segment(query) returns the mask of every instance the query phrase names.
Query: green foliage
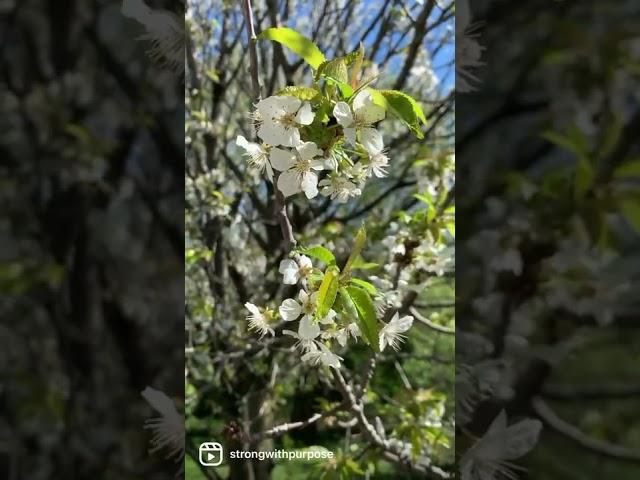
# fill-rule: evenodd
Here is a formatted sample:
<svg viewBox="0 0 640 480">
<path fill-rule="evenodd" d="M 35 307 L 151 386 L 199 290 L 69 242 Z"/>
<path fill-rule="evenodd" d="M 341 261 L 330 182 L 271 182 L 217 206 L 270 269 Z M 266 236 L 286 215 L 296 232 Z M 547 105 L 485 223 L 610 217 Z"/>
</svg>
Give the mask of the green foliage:
<svg viewBox="0 0 640 480">
<path fill-rule="evenodd" d="M 322 282 L 318 291 L 318 299 L 317 314 L 319 318 L 323 318 L 328 314 L 330 309 L 332 308 L 336 298 L 339 286 L 339 279 L 340 271 L 338 267 L 334 266 L 329 266 L 324 275 Z"/>
<path fill-rule="evenodd" d="M 421 139 L 424 135 L 421 130 L 421 124 L 427 127 L 427 121 L 422 108 L 415 99 L 406 93 L 394 90 L 378 90 L 370 88 L 370 90 L 376 103 L 384 108 L 400 120 L 412 130 L 417 137 Z"/>
<path fill-rule="evenodd" d="M 315 246 L 307 248 L 299 248 L 298 251 L 300 253 L 319 260 L 323 262 L 327 265 L 336 265 L 336 259 L 333 253 L 324 247 L 317 245 L 319 246 Z"/>
<path fill-rule="evenodd" d="M 366 241 L 366 230 L 364 224 L 358 231 L 356 238 L 349 257 L 343 269 L 343 277 L 349 276 L 352 268 L 353 264 L 360 255 Z"/>
<path fill-rule="evenodd" d="M 351 278 L 349 282 L 355 286 L 359 287 L 366 291 L 371 295 L 375 295 L 377 294 L 377 290 L 375 286 L 369 282 L 366 281 L 358 278 Z"/>
<path fill-rule="evenodd" d="M 271 40 L 279 43 L 293 51 L 305 60 L 312 68 L 316 69 L 325 61 L 325 57 L 316 44 L 293 29 L 285 27 L 276 27 L 266 29 L 259 34 L 258 38 Z"/>
<path fill-rule="evenodd" d="M 310 87 L 298 86 L 288 86 L 276 92 L 276 95 L 281 95 L 292 96 L 297 98 L 301 100 L 312 100 L 320 95 L 320 91 L 315 88 Z"/>
<path fill-rule="evenodd" d="M 379 351 L 379 326 L 375 308 L 369 293 L 365 290 L 356 286 L 348 286 L 344 290 L 347 297 L 355 306 L 357 313 L 357 317 L 359 321 L 359 326 L 364 336 L 375 351 Z"/>
</svg>

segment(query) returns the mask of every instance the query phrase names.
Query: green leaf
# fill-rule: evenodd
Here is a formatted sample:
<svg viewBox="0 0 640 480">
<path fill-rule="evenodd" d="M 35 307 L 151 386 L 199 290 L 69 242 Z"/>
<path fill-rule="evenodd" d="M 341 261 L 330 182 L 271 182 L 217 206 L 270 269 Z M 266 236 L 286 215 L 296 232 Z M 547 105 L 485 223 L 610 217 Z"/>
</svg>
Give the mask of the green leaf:
<svg viewBox="0 0 640 480">
<path fill-rule="evenodd" d="M 349 276 L 352 266 L 355 261 L 360 255 L 366 241 L 366 230 L 363 224 L 358 231 L 352 250 L 344 268 L 343 271 L 344 276 Z"/>
<path fill-rule="evenodd" d="M 576 165 L 574 184 L 574 189 L 575 198 L 578 199 L 584 198 L 585 195 L 592 186 L 596 176 L 592 165 L 586 158 L 580 157 Z"/>
<path fill-rule="evenodd" d="M 344 83 L 348 82 L 348 75 L 347 66 L 345 62 L 344 58 L 338 58 L 329 60 L 322 63 L 318 68 L 316 72 L 316 80 L 320 80 L 320 77 L 328 77 L 340 82 Z"/>
<path fill-rule="evenodd" d="M 318 81 L 321 77 L 334 84 L 337 85 L 340 90 L 343 97 L 347 99 L 351 97 L 353 93 L 353 89 L 348 83 L 349 80 L 348 76 L 347 65 L 343 57 L 323 62 L 318 68 L 316 75 L 316 81 Z"/>
<path fill-rule="evenodd" d="M 355 306 L 358 316 L 360 330 L 362 331 L 363 335 L 375 351 L 379 351 L 379 335 L 378 320 L 373 302 L 368 292 L 356 286 L 347 286 L 346 293 Z"/>
<path fill-rule="evenodd" d="M 360 323 L 356 306 L 345 287 L 339 287 L 339 295 L 336 301 L 336 307 L 340 310 L 338 310 L 345 318 L 348 322 L 352 322 L 351 321 Z M 365 338 L 367 345 L 369 342 L 367 338 Z"/>
<path fill-rule="evenodd" d="M 371 295 L 375 295 L 377 294 L 377 290 L 375 286 L 369 282 L 366 281 L 358 278 L 351 278 L 350 283 L 361 288 L 365 290 Z"/>
<path fill-rule="evenodd" d="M 605 130 L 599 150 L 600 157 L 605 158 L 610 155 L 618 144 L 623 130 L 623 121 L 616 115 L 608 124 Z"/>
<path fill-rule="evenodd" d="M 588 140 L 580 129 L 574 125 L 568 129 L 566 133 L 560 133 L 552 131 L 543 132 L 540 136 L 544 139 L 559 147 L 576 154 L 580 158 L 587 158 L 589 154 Z"/>
<path fill-rule="evenodd" d="M 448 222 L 446 225 L 446 227 L 451 236 L 455 238 L 455 222 Z"/>
<path fill-rule="evenodd" d="M 315 246 L 307 248 L 301 248 L 297 250 L 302 254 L 310 257 L 315 258 L 323 262 L 328 265 L 335 265 L 336 261 L 335 257 L 332 252 L 324 247 L 317 245 L 319 246 Z"/>
<path fill-rule="evenodd" d="M 427 125 L 427 121 L 422 108 L 414 98 L 402 92 L 394 90 L 380 90 L 370 89 L 375 103 L 383 107 L 392 114 L 408 126 L 415 134 L 419 138 L 423 138 L 424 135 L 420 129 L 420 123 Z"/>
<path fill-rule="evenodd" d="M 616 168 L 613 174 L 615 178 L 621 179 L 633 177 L 640 177 L 640 159 L 638 159 L 633 161 L 625 163 Z"/>
<path fill-rule="evenodd" d="M 640 232 L 640 198 L 625 197 L 619 200 L 618 203 L 620 211 L 623 216 L 632 226 L 637 232 Z"/>
<path fill-rule="evenodd" d="M 414 194 L 414 198 L 430 206 L 433 202 L 433 198 L 428 194 Z"/>
<path fill-rule="evenodd" d="M 297 98 L 301 100 L 310 100 L 316 97 L 320 94 L 319 90 L 310 87 L 300 86 L 287 86 L 276 93 L 276 95 L 281 95 L 292 96 Z"/>
<path fill-rule="evenodd" d="M 339 278 L 340 270 L 335 266 L 329 266 L 326 271 L 318 292 L 317 305 L 317 316 L 321 319 L 325 317 L 335 302 L 339 286 Z"/>
<path fill-rule="evenodd" d="M 269 28 L 260 33 L 258 38 L 271 40 L 279 43 L 285 46 L 303 58 L 312 68 L 317 69 L 326 59 L 316 44 L 293 29 L 285 27 L 278 27 L 276 28 Z"/>
<path fill-rule="evenodd" d="M 367 262 L 362 256 L 358 256 L 354 261 L 351 267 L 354 270 L 370 270 L 379 267 L 379 264 L 371 262 Z"/>
</svg>

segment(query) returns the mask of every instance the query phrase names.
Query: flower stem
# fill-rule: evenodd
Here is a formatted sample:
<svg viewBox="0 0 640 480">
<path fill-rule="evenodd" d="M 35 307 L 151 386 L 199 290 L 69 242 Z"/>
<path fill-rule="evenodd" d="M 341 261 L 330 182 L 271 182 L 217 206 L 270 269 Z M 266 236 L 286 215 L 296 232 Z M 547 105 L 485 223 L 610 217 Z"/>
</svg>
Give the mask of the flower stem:
<svg viewBox="0 0 640 480">
<path fill-rule="evenodd" d="M 256 47 L 257 38 L 254 27 L 252 7 L 251 0 L 243 0 L 242 5 L 247 30 L 248 46 L 248 51 L 250 67 L 250 73 L 252 82 L 254 98 L 258 102 L 262 96 L 260 80 L 258 72 L 258 57 Z M 275 193 L 276 212 L 275 213 L 278 218 L 284 242 L 285 253 L 289 253 L 296 245 L 292 227 L 288 216 L 285 198 L 281 191 L 277 187 L 277 175 L 273 181 Z"/>
</svg>

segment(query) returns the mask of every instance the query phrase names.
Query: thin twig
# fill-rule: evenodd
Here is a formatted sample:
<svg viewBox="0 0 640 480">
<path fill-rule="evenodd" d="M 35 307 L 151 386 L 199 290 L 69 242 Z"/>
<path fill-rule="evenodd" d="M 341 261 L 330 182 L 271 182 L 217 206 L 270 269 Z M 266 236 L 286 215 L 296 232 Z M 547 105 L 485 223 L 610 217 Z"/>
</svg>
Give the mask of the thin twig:
<svg viewBox="0 0 640 480">
<path fill-rule="evenodd" d="M 432 322 L 421 314 L 417 309 L 413 307 L 409 307 L 411 314 L 419 321 L 431 329 L 440 333 L 451 335 L 455 335 L 455 329 L 450 329 Z"/>
<path fill-rule="evenodd" d="M 254 97 L 258 102 L 261 98 L 261 86 L 258 71 L 258 57 L 256 47 L 257 37 L 255 33 L 252 9 L 251 0 L 243 0 L 243 11 L 245 18 L 245 22 L 247 29 L 249 58 L 250 64 L 250 72 L 254 93 Z M 296 242 L 288 215 L 285 198 L 281 191 L 277 187 L 277 175 L 274 179 L 275 200 L 276 208 L 275 213 L 279 221 L 284 242 L 284 248 L 288 254 L 296 245 Z"/>
<path fill-rule="evenodd" d="M 362 430 L 364 435 L 371 444 L 381 449 L 385 459 L 391 462 L 423 475 L 423 478 L 440 480 L 449 478 L 448 474 L 439 468 L 432 465 L 426 465 L 411 461 L 405 454 L 397 449 L 386 439 L 381 436 L 365 415 L 363 405 L 357 400 L 352 387 L 346 381 L 338 369 L 331 369 L 335 381 L 346 403 L 349 410 L 353 415 Z"/>
<path fill-rule="evenodd" d="M 344 407 L 341 403 L 335 407 L 321 413 L 316 413 L 305 420 L 282 424 L 268 429 L 261 433 L 258 439 L 264 438 L 275 437 L 291 431 L 301 429 L 316 423 L 323 418 L 325 418 L 334 414 Z"/>
<path fill-rule="evenodd" d="M 560 418 L 540 397 L 535 397 L 532 401 L 533 408 L 537 415 L 550 427 L 562 435 L 570 439 L 583 448 L 599 455 L 625 461 L 636 463 L 640 463 L 640 450 L 633 449 L 613 444 L 588 436 L 573 425 Z"/>
</svg>

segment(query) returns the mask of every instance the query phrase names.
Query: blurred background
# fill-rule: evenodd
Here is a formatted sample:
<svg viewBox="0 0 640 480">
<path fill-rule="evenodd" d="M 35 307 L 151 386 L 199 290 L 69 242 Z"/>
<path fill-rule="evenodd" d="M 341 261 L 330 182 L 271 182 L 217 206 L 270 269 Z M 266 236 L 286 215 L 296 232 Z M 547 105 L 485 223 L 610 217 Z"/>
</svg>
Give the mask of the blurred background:
<svg viewBox="0 0 640 480">
<path fill-rule="evenodd" d="M 262 338 L 247 329 L 245 301 L 277 310 L 283 299 L 297 294 L 295 288 L 284 287 L 277 267 L 285 254 L 280 228 L 275 215 L 272 186 L 249 166 L 235 142 L 237 134 L 255 140 L 250 115 L 253 102 L 245 25 L 239 2 L 216 0 L 190 1 L 187 12 L 186 237 L 186 366 L 187 478 L 277 478 L 424 478 L 424 474 L 384 460 L 380 449 L 370 444 L 341 403 L 341 394 L 327 370 L 302 363 L 290 337 L 280 335 Z M 454 2 L 353 0 L 287 1 L 252 1 L 256 33 L 273 26 L 290 26 L 315 42 L 328 59 L 365 47 L 365 60 L 361 79 L 376 77 L 373 87 L 405 90 L 419 101 L 429 122 L 420 141 L 396 120 L 383 121 L 385 145 L 389 148 L 390 166 L 387 178 L 369 180 L 362 196 L 342 205 L 321 196 L 309 201 L 301 196 L 289 198 L 289 214 L 297 240 L 302 246 L 319 244 L 335 252 L 339 266 L 347 259 L 357 229 L 366 220 L 369 241 L 362 254 L 368 265 L 360 274 L 386 294 L 375 298 L 380 311 L 398 308 L 405 315 L 412 306 L 427 323 L 416 320 L 401 351 L 387 350 L 378 357 L 377 367 L 369 370 L 371 351 L 363 343 L 335 352 L 344 358 L 343 374 L 348 382 L 363 387 L 366 415 L 415 460 L 421 458 L 444 470 L 453 469 L 453 401 L 454 201 L 453 111 L 454 55 Z M 333 462 L 229 461 L 219 468 L 200 468 L 197 449 L 202 441 L 218 441 L 227 449 L 326 449 L 336 453 Z M 264 96 L 272 95 L 287 85 L 312 85 L 310 67 L 278 44 L 260 40 L 257 45 Z M 308 419 L 321 413 L 321 420 L 294 430 L 268 434 L 274 426 Z M 367 371 L 373 376 L 367 388 Z"/>
<path fill-rule="evenodd" d="M 144 24 L 121 14 L 122 1 L 86 1 L 4 0 L 0 2 L 0 352 L 0 479 L 172 479 L 180 465 L 164 459 L 164 454 L 149 455 L 150 432 L 143 430 L 145 420 L 157 414 L 140 394 L 149 385 L 183 401 L 183 161 L 184 107 L 182 74 L 157 55 L 151 59 L 155 44 Z M 178 11 L 173 21 L 182 28 L 183 4 L 156 1 L 154 7 Z"/>
<path fill-rule="evenodd" d="M 538 444 L 520 463 L 526 470 L 511 469 L 524 479 L 636 479 L 640 470 L 640 379 L 637 366 L 640 359 L 638 285 L 640 266 L 640 142 L 639 64 L 640 60 L 640 4 L 632 1 L 471 1 L 471 22 L 459 25 L 458 36 L 465 39 L 467 70 L 472 76 L 472 87 L 457 98 L 456 129 L 458 229 L 457 268 L 457 450 L 463 465 L 474 465 L 469 478 L 499 478 L 506 466 Z M 487 428 L 503 409 L 513 429 L 487 436 Z M 524 419 L 539 419 L 544 426 L 538 439 L 534 423 Z"/>
</svg>

